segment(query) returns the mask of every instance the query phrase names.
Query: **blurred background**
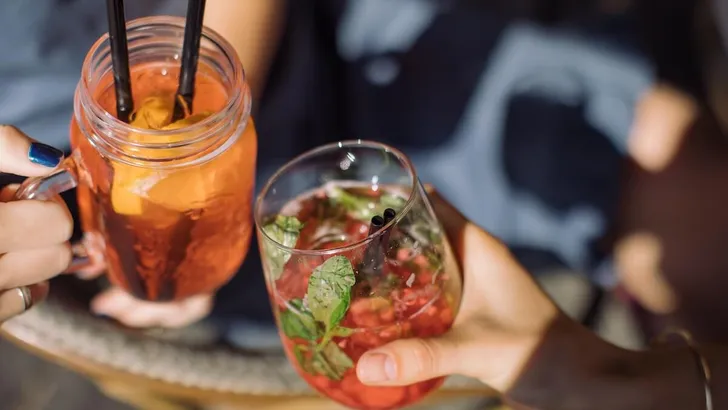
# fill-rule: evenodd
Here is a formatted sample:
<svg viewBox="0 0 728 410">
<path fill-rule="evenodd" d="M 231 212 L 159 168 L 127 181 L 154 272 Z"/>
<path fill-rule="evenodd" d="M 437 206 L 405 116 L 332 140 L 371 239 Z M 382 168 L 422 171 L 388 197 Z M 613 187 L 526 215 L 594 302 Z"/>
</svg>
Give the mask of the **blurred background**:
<svg viewBox="0 0 728 410">
<path fill-rule="evenodd" d="M 354 138 L 374 139 L 402 149 L 413 159 L 423 182 L 432 183 L 468 217 L 503 240 L 565 311 L 619 346 L 640 348 L 667 323 L 680 323 L 704 340 L 728 341 L 728 304 L 721 291 L 728 262 L 722 243 L 728 243 L 728 191 L 723 186 L 728 174 L 728 152 L 724 148 L 726 69 L 720 23 L 726 11 L 708 1 L 610 0 L 248 0 L 244 1 L 208 0 L 207 23 L 234 44 L 244 64 L 255 98 L 254 115 L 259 136 L 258 187 L 288 159 L 321 143 Z M 66 277 L 55 282 L 52 300 L 21 319 L 5 324 L 6 335 L 23 347 L 0 341 L 0 410 L 153 409 L 195 409 L 225 396 L 215 408 L 295 409 L 272 400 L 258 403 L 255 398 L 286 387 L 295 397 L 303 388 L 281 356 L 255 245 L 237 276 L 217 296 L 213 310 L 203 321 L 178 331 L 129 329 L 112 318 L 89 314 L 88 305 L 109 284 Z M 99 0 L 3 0 L 0 9 L 0 123 L 14 124 L 38 140 L 68 149 L 68 124 L 73 111 L 73 94 L 86 51 L 106 29 L 105 9 Z M 498 400 L 479 396 L 465 381 L 449 386 L 455 393 L 426 408 L 481 409 Z M 184 15 L 185 0 L 126 0 L 127 19 L 160 14 Z M 180 375 L 180 366 L 199 365 L 199 376 Z M 148 382 L 151 373 L 171 375 L 164 385 Z M 126 366 L 105 367 L 110 357 L 124 355 Z M 72 194 L 65 197 L 72 210 L 76 204 Z M 219 387 L 214 395 L 200 385 Z M 222 402 L 237 396 L 236 407 Z M 175 399 L 157 398 L 161 391 Z"/>
</svg>

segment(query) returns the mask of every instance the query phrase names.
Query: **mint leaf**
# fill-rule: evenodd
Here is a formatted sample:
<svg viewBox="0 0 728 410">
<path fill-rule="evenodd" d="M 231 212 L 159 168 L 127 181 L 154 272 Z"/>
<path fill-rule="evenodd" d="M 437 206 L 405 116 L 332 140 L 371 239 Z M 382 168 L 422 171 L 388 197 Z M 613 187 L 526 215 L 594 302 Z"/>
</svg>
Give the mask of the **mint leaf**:
<svg viewBox="0 0 728 410">
<path fill-rule="evenodd" d="M 293 351 L 304 370 L 312 374 L 324 376 L 332 380 L 340 380 L 346 371 L 353 368 L 353 361 L 331 339 L 335 337 L 349 337 L 355 330 L 339 326 L 351 304 L 351 292 L 355 282 L 354 270 L 350 261 L 344 256 L 333 256 L 315 268 L 309 279 L 306 296 L 308 311 L 300 299 L 290 300 L 291 306 L 303 314 L 295 314 L 293 310 L 281 313 L 281 325 L 286 336 L 309 340 L 314 350 L 307 356 L 303 347 Z"/>
<path fill-rule="evenodd" d="M 355 331 L 356 330 L 344 327 L 336 326 L 331 332 L 332 336 L 335 337 L 348 337 L 352 335 Z"/>
<path fill-rule="evenodd" d="M 398 212 L 403 208 L 406 203 L 405 199 L 399 196 L 389 193 L 385 193 L 380 196 L 378 200 L 372 197 L 356 195 L 337 187 L 335 187 L 330 190 L 329 197 L 332 201 L 346 209 L 352 217 L 367 222 L 375 215 L 381 215 L 386 208 L 391 208 Z"/>
<path fill-rule="evenodd" d="M 263 231 L 273 240 L 279 244 L 291 248 L 295 246 L 303 225 L 297 218 L 279 215 L 277 215 L 274 221 L 263 227 Z M 290 253 L 278 247 L 274 244 L 264 241 L 267 262 L 271 276 L 275 280 L 279 279 L 287 262 L 292 257 Z"/>
<path fill-rule="evenodd" d="M 380 204 L 382 211 L 387 208 L 391 208 L 399 213 L 406 203 L 406 199 L 396 195 L 385 193 L 380 198 Z"/>
<path fill-rule="evenodd" d="M 310 367 L 314 375 L 321 375 L 327 377 L 328 379 L 337 381 L 342 379 L 343 374 L 338 372 L 328 361 L 322 352 L 316 352 L 311 359 Z"/>
<path fill-rule="evenodd" d="M 355 276 L 353 267 L 350 261 L 344 256 L 335 256 L 328 259 L 321 265 L 315 268 L 308 282 L 307 297 L 307 303 L 315 319 L 324 324 L 327 332 L 337 326 L 344 316 L 349 307 L 351 299 L 351 289 L 355 283 Z"/>
<path fill-rule="evenodd" d="M 442 254 L 440 250 L 433 247 L 433 248 L 425 251 L 425 255 L 430 265 L 430 269 L 434 272 L 438 272 L 442 269 L 443 261 Z"/>
<path fill-rule="evenodd" d="M 346 372 L 354 367 L 354 363 L 336 343 L 328 342 L 321 351 L 321 355 L 325 358 L 330 367 L 337 375 L 337 380 L 341 379 Z"/>
<path fill-rule="evenodd" d="M 306 357 L 306 353 L 309 349 L 304 345 L 294 345 L 293 353 L 300 367 L 305 371 L 309 373 L 315 373 L 311 365 L 311 361 Z"/>
<path fill-rule="evenodd" d="M 322 348 L 322 352 L 332 366 L 340 370 L 342 374 L 347 370 L 353 368 L 354 364 L 352 360 L 346 354 L 335 342 L 330 342 Z"/>
<path fill-rule="evenodd" d="M 370 220 L 373 215 L 375 215 L 375 204 L 372 198 L 363 197 L 352 194 L 340 188 L 334 187 L 329 194 L 329 198 L 339 205 L 345 208 L 351 215 L 357 219 L 365 221 Z"/>
<path fill-rule="evenodd" d="M 323 348 L 316 352 L 312 357 L 311 366 L 315 373 L 336 381 L 341 380 L 345 373 L 349 370 L 354 368 L 354 363 L 336 343 L 332 342 L 328 342 Z"/>
<path fill-rule="evenodd" d="M 318 340 L 321 336 L 320 329 L 311 313 L 304 307 L 301 299 L 294 299 L 289 302 L 295 310 L 289 309 L 281 312 L 280 317 L 282 330 L 287 337 L 292 338 L 298 338 L 313 341 Z"/>
</svg>

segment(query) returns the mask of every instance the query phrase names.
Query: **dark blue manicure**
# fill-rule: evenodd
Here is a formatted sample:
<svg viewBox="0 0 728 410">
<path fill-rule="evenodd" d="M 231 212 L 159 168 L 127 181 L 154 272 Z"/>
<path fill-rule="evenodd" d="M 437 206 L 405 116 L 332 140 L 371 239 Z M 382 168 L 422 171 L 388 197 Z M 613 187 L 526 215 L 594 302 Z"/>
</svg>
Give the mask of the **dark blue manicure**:
<svg viewBox="0 0 728 410">
<path fill-rule="evenodd" d="M 33 142 L 30 147 L 28 153 L 28 157 L 31 162 L 47 167 L 52 168 L 56 167 L 60 162 L 63 157 L 63 152 L 60 150 L 45 144 L 37 142 Z"/>
</svg>

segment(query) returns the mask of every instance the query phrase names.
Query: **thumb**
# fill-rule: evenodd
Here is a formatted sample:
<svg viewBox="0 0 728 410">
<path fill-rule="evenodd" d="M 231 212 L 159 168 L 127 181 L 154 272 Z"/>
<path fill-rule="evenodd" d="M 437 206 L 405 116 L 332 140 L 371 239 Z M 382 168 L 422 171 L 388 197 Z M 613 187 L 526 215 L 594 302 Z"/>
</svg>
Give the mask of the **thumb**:
<svg viewBox="0 0 728 410">
<path fill-rule="evenodd" d="M 397 340 L 382 347 L 365 353 L 360 359 L 357 365 L 357 376 L 362 383 L 372 385 L 407 385 L 447 375 L 459 373 L 460 361 L 458 357 L 461 353 L 451 333 L 438 338 L 422 339 L 409 339 Z"/>
<path fill-rule="evenodd" d="M 24 176 L 41 176 L 47 174 L 60 163 L 63 157 L 63 152 L 55 148 L 32 140 L 16 128 L 11 126 L 4 125 L 0 125 L 0 172 L 14 174 Z"/>
</svg>

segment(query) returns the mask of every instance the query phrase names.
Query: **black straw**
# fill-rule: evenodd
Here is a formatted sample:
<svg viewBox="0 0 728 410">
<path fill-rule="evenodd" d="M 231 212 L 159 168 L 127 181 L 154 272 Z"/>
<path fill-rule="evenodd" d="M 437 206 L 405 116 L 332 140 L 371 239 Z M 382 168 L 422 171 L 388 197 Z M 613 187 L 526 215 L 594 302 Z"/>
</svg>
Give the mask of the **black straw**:
<svg viewBox="0 0 728 410">
<path fill-rule="evenodd" d="M 386 208 L 383 214 L 384 218 L 383 217 L 385 225 L 392 221 L 396 216 L 396 212 L 395 210 L 391 208 Z"/>
<path fill-rule="evenodd" d="M 393 229 L 393 227 L 387 227 L 381 235 L 381 239 L 380 243 L 381 253 L 384 257 L 387 253 L 389 246 L 390 237 Z M 389 224 L 389 223 L 395 219 L 396 215 L 396 211 L 392 208 L 388 208 L 383 212 L 385 225 Z"/>
<path fill-rule="evenodd" d="M 364 273 L 370 275 L 381 272 L 384 263 L 384 259 L 388 245 L 390 230 L 388 230 L 372 239 L 367 246 L 364 252 L 361 270 Z M 369 237 L 380 231 L 387 222 L 382 216 L 377 215 L 372 217 L 369 232 Z M 391 213 L 389 215 L 385 212 L 385 216 L 392 216 Z"/>
<path fill-rule="evenodd" d="M 123 0 L 107 0 L 107 10 L 109 37 L 111 51 L 116 99 L 117 117 L 122 121 L 128 123 L 130 116 L 134 109 L 131 89 L 128 46 L 126 32 L 125 16 Z"/>
<path fill-rule="evenodd" d="M 186 113 L 182 103 L 183 102 L 189 112 L 192 112 L 192 103 L 194 95 L 194 86 L 199 56 L 199 51 L 202 33 L 205 4 L 206 0 L 189 0 L 188 5 L 183 45 L 181 69 L 178 89 L 175 101 L 175 106 L 173 118 L 174 121 L 182 119 Z"/>
<path fill-rule="evenodd" d="M 384 219 L 380 216 L 379 215 L 375 215 L 371 220 L 369 231 L 369 236 L 373 235 L 375 233 L 381 229 L 384 225 L 385 223 Z"/>
</svg>

